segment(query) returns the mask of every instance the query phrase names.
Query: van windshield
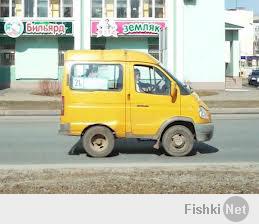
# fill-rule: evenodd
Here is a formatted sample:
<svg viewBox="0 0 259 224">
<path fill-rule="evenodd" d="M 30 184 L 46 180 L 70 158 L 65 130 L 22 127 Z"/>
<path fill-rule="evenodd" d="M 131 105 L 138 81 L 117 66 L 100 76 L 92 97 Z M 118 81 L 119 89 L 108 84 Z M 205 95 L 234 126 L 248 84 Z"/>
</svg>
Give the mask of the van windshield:
<svg viewBox="0 0 259 224">
<path fill-rule="evenodd" d="M 190 88 L 184 83 L 179 80 L 174 76 L 173 76 L 172 72 L 169 71 L 163 64 L 159 64 L 162 69 L 176 82 L 180 89 L 182 95 L 189 95 L 193 92 L 191 88 Z"/>
</svg>

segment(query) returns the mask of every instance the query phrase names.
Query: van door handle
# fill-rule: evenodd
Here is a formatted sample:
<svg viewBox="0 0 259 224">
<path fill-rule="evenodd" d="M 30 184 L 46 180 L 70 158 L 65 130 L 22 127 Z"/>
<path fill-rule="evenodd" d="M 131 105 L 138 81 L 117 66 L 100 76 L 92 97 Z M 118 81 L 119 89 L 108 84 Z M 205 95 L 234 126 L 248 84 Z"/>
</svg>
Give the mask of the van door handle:
<svg viewBox="0 0 259 224">
<path fill-rule="evenodd" d="M 148 105 L 137 105 L 137 107 L 139 107 L 146 108 L 150 106 Z"/>
</svg>

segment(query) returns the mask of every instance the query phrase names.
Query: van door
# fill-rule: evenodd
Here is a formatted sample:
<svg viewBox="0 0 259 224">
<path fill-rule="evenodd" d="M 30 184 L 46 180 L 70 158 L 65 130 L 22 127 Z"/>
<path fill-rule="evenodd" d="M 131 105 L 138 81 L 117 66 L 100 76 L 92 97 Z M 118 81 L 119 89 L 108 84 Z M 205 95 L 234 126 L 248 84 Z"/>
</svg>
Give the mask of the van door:
<svg viewBox="0 0 259 224">
<path fill-rule="evenodd" d="M 125 95 L 126 89 L 124 85 L 125 81 L 125 67 L 123 63 L 118 63 L 110 64 L 99 62 L 101 63 L 74 63 L 71 67 L 68 90 L 65 96 L 67 104 L 65 108 L 65 115 L 70 121 L 73 134 L 74 133 L 81 133 L 87 126 L 98 124 L 105 125 L 114 130 L 118 137 L 125 137 L 125 101 L 126 103 Z"/>
<path fill-rule="evenodd" d="M 130 86 L 131 122 L 131 130 L 133 135 L 136 136 L 150 137 L 155 135 L 163 123 L 167 120 L 175 116 L 180 116 L 180 93 L 178 89 L 175 99 L 172 99 L 170 92 L 171 86 L 171 82 L 175 82 L 167 77 L 159 67 L 153 65 L 145 64 L 140 64 L 130 63 Z"/>
</svg>

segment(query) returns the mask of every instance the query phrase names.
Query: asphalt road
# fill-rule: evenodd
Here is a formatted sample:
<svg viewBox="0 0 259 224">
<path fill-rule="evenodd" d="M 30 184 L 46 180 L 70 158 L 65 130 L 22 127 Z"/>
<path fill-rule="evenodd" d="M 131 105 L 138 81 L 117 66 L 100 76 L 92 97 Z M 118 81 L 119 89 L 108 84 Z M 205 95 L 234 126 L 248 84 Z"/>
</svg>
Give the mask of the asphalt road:
<svg viewBox="0 0 259 224">
<path fill-rule="evenodd" d="M 64 164 L 75 165 L 75 164 L 95 166 L 132 165 L 159 165 L 203 163 L 221 163 L 225 164 L 236 163 L 259 163 L 259 115 L 218 115 L 214 116 L 215 132 L 213 139 L 205 144 L 201 142 L 195 146 L 197 153 L 191 156 L 180 158 L 171 157 L 164 155 L 162 150 L 153 150 L 151 142 L 139 142 L 135 140 L 121 140 L 116 142 L 115 152 L 111 157 L 98 159 L 88 157 L 83 152 L 79 155 L 68 155 L 69 150 L 77 148 L 77 152 L 81 150 L 77 143 L 79 139 L 78 137 L 62 136 L 58 134 L 59 124 L 59 117 L 0 117 L 0 166 L 11 165 L 38 164 L 57 165 Z"/>
</svg>

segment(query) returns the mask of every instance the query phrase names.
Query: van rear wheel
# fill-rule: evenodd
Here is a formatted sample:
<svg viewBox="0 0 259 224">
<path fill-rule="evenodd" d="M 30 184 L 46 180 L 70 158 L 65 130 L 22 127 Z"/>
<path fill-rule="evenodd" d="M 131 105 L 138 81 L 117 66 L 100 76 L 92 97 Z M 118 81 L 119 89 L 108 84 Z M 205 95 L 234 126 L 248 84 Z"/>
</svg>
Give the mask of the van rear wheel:
<svg viewBox="0 0 259 224">
<path fill-rule="evenodd" d="M 186 127 L 181 125 L 176 125 L 167 129 L 163 136 L 162 141 L 163 146 L 167 154 L 171 156 L 180 157 L 188 155 L 192 150 L 194 145 L 194 136 L 192 132 Z"/>
<path fill-rule="evenodd" d="M 99 126 L 95 126 L 88 129 L 84 134 L 82 138 L 82 143 L 85 150 L 87 154 L 93 157 L 104 157 L 108 156 L 112 152 L 114 148 L 115 140 L 114 136 L 111 130 L 106 127 Z"/>
</svg>

